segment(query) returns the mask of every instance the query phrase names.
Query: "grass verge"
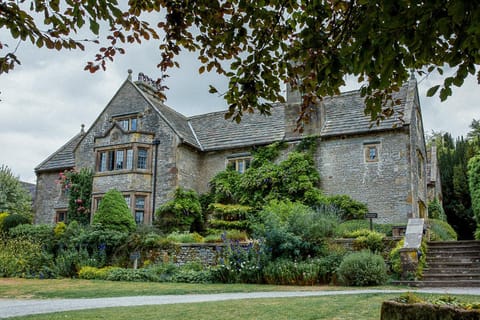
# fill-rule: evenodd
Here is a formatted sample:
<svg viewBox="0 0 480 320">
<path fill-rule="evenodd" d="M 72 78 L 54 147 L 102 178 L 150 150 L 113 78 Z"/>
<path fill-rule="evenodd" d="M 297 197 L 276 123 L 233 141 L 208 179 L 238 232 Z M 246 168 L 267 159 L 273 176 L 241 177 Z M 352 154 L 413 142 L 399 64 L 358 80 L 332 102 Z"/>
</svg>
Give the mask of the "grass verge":
<svg viewBox="0 0 480 320">
<path fill-rule="evenodd" d="M 111 297 L 151 295 L 196 294 L 224 293 L 239 292 L 282 291 L 307 291 L 356 289 L 351 287 L 329 286 L 285 286 L 263 285 L 239 284 L 201 284 L 169 283 L 129 282 L 120 282 L 93 280 L 65 279 L 48 279 L 44 280 L 32 279 L 8 278 L 0 278 L 0 298 L 42 299 L 51 298 L 88 298 Z M 384 288 L 399 288 L 397 287 L 381 287 Z"/>
<path fill-rule="evenodd" d="M 259 320 L 282 319 L 294 319 L 298 320 L 315 319 L 346 320 L 356 320 L 379 319 L 382 302 L 398 296 L 398 294 L 352 294 L 346 295 L 299 298 L 254 299 L 200 303 L 168 305 L 133 307 L 109 308 L 66 312 L 11 318 L 13 320 L 62 320 L 66 319 L 75 320 L 111 319 L 120 320 L 139 319 L 148 320 L 167 319 L 171 320 L 180 319 L 194 319 L 198 320 L 209 319 L 255 319 Z M 468 296 L 460 296 L 459 299 L 473 299 Z"/>
</svg>

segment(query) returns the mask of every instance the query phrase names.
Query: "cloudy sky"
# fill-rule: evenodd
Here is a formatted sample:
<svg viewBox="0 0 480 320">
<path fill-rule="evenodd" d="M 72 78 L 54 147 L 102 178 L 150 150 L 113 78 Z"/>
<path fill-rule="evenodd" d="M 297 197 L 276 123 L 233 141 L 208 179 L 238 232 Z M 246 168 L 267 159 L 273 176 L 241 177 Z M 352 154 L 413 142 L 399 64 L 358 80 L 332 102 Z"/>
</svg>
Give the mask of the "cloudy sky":
<svg viewBox="0 0 480 320">
<path fill-rule="evenodd" d="M 134 77 L 141 71 L 153 78 L 157 78 L 159 74 L 156 67 L 159 57 L 156 43 L 148 43 L 128 49 L 125 55 L 117 56 L 115 62 L 109 65 L 106 72 L 100 71 L 93 75 L 83 69 L 87 61 L 93 60 L 96 48 L 90 48 L 83 52 L 39 50 L 23 42 L 18 49 L 17 55 L 23 64 L 8 74 L 0 75 L 0 165 L 7 165 L 22 181 L 35 182 L 34 168 L 80 131 L 81 123 L 88 128 L 113 96 L 127 76 L 127 70 L 132 68 Z M 419 91 L 423 113 L 425 132 L 438 131 L 450 132 L 455 137 L 467 134 L 472 119 L 480 119 L 480 88 L 473 77 L 467 80 L 462 88 L 455 88 L 454 95 L 441 104 L 438 97 L 427 98 L 425 94 L 428 88 L 440 81 L 434 77 L 419 80 Z M 220 88 L 225 85 L 223 81 L 210 74 L 199 76 L 197 71 L 199 66 L 192 56 L 181 56 L 181 69 L 175 71 L 167 81 L 169 87 L 167 105 L 186 115 L 192 115 L 226 109 L 223 99 L 208 93 L 208 85 L 213 84 Z"/>
</svg>

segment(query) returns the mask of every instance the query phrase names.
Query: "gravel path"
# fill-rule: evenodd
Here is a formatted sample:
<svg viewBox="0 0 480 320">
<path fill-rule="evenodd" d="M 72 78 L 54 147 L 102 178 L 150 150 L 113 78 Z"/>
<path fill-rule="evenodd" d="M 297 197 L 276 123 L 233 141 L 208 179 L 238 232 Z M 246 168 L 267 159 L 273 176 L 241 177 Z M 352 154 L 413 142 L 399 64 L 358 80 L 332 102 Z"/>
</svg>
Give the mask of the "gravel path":
<svg viewBox="0 0 480 320">
<path fill-rule="evenodd" d="M 75 310 L 89 309 L 110 307 L 131 306 L 154 305 L 186 303 L 248 299 L 271 298 L 304 297 L 356 294 L 381 293 L 400 293 L 410 291 L 426 293 L 455 294 L 459 294 L 480 295 L 480 288 L 434 288 L 426 289 L 394 290 L 384 290 L 368 289 L 337 291 L 295 291 L 236 293 L 212 294 L 176 295 L 148 296 L 121 297 L 113 298 L 77 299 L 29 299 L 25 300 L 15 299 L 0 299 L 0 318 L 57 312 Z"/>
</svg>

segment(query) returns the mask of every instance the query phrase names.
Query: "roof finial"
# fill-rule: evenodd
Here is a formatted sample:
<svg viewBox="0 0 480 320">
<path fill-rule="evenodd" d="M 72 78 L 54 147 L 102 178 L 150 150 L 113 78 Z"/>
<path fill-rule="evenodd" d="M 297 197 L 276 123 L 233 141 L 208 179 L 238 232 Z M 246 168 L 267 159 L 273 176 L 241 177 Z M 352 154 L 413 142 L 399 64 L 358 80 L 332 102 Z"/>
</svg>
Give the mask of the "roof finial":
<svg viewBox="0 0 480 320">
<path fill-rule="evenodd" d="M 128 80 L 131 81 L 132 79 L 132 71 L 133 73 L 132 69 L 128 69 Z"/>
<path fill-rule="evenodd" d="M 83 134 L 86 132 L 84 131 L 85 125 L 84 124 L 81 124 L 81 133 Z"/>
</svg>

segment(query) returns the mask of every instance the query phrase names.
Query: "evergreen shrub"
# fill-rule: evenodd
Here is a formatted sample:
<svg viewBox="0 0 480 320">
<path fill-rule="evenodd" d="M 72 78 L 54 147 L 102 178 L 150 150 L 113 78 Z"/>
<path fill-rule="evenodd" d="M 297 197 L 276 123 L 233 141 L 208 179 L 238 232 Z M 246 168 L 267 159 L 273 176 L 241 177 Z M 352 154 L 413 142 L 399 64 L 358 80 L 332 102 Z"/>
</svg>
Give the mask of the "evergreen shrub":
<svg viewBox="0 0 480 320">
<path fill-rule="evenodd" d="M 177 188 L 172 199 L 161 206 L 156 212 L 157 218 L 155 221 L 155 225 L 164 233 L 170 233 L 174 231 L 196 231 L 191 228 L 195 225 L 199 225 L 203 223 L 202 208 L 199 197 L 195 191 L 181 188 Z"/>
<path fill-rule="evenodd" d="M 387 279 L 387 271 L 385 263 L 382 256 L 375 254 L 368 250 L 357 252 L 355 252 L 348 255 L 344 258 L 338 269 L 339 279 L 343 284 L 351 286 L 366 286 L 381 285 L 385 283 Z"/>
<path fill-rule="evenodd" d="M 384 234 L 373 231 L 368 231 L 366 234 L 356 237 L 353 243 L 354 250 L 360 251 L 364 249 L 367 249 L 375 253 L 381 254 L 385 247 L 383 240 L 386 236 Z"/>
<path fill-rule="evenodd" d="M 368 212 L 367 206 L 363 203 L 354 199 L 347 195 L 335 195 L 326 197 L 326 203 L 333 205 L 340 209 L 343 213 L 342 218 L 344 220 L 363 219 Z"/>
<path fill-rule="evenodd" d="M 98 224 L 104 228 L 124 232 L 131 232 L 135 230 L 136 226 L 135 221 L 130 211 L 122 194 L 117 189 L 110 189 L 104 196 L 101 201 L 98 209 L 93 218 L 93 224 Z"/>
<path fill-rule="evenodd" d="M 11 214 L 9 215 L 3 219 L 2 228 L 3 231 L 6 232 L 15 227 L 24 224 L 30 224 L 30 219 L 23 215 L 17 214 Z"/>
<path fill-rule="evenodd" d="M 428 205 L 428 215 L 429 219 L 434 219 L 438 220 L 447 221 L 447 218 L 443 208 L 440 202 L 436 197 L 434 200 L 429 202 Z"/>
</svg>

